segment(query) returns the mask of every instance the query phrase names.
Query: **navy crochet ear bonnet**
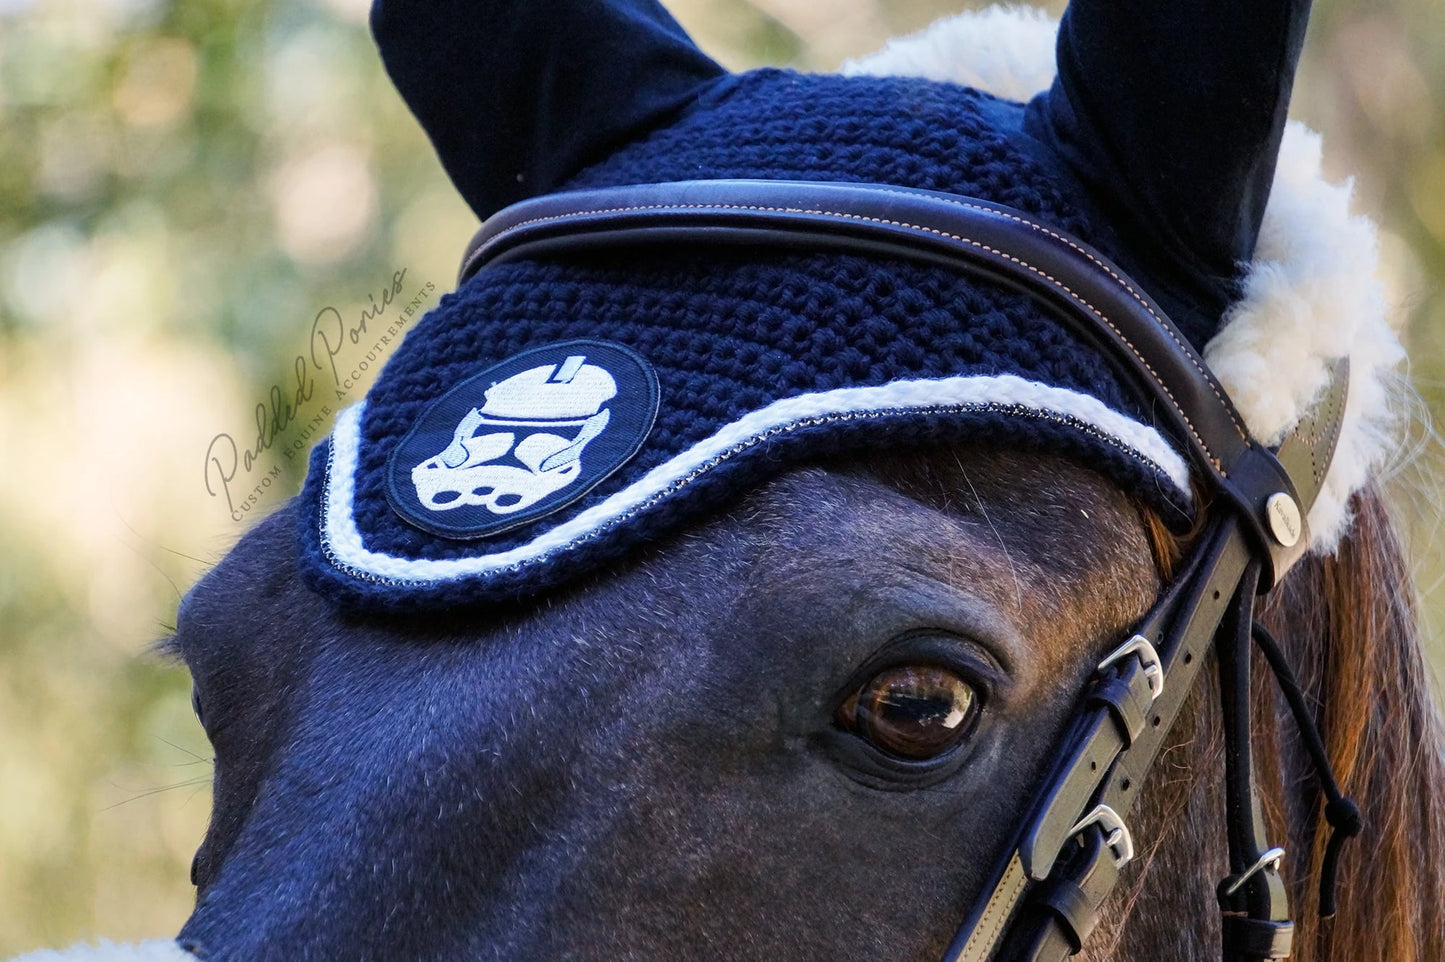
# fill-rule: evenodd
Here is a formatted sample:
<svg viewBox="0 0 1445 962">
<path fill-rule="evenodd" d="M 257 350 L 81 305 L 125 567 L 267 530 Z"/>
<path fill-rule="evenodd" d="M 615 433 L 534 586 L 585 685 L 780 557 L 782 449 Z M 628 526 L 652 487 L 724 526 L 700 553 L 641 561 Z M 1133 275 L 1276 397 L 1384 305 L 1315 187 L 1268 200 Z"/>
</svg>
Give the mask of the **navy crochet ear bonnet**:
<svg viewBox="0 0 1445 962">
<path fill-rule="evenodd" d="M 697 245 L 630 249 L 523 260 L 486 267 L 446 297 L 407 337 L 363 402 L 343 412 L 330 439 L 315 449 L 302 499 L 304 573 L 314 586 L 344 605 L 402 610 L 520 597 L 563 582 L 733 502 L 740 494 L 804 460 L 852 452 L 979 440 L 1072 455 L 1133 491 L 1171 524 L 1187 525 L 1193 513 L 1189 468 L 1178 446 L 1104 360 L 1022 294 L 936 266 L 893 258 Z M 963 86 L 915 78 L 818 76 L 771 69 L 729 76 L 689 44 L 671 19 L 649 0 L 574 0 L 532 13 L 533 4 L 417 4 L 386 0 L 372 14 L 387 65 L 467 200 L 484 217 L 519 197 L 548 190 L 722 178 L 876 183 L 946 192 L 1007 206 L 1099 248 L 1137 276 L 1199 348 L 1214 332 L 1242 254 L 1237 236 L 1172 257 L 1179 219 L 1210 212 L 1171 210 L 1166 227 L 1119 202 L 1130 175 L 1112 168 L 1101 187 L 1098 158 L 1116 155 L 1081 135 L 1082 97 L 1063 80 L 1027 107 Z M 1228 182 L 1245 209 L 1211 231 L 1253 236 L 1264 199 Z M 1081 43 L 1079 70 L 1112 54 Z M 1250 156 L 1275 150 L 1279 132 L 1271 127 Z M 1282 123 L 1283 106 L 1270 101 L 1268 124 Z"/>
</svg>

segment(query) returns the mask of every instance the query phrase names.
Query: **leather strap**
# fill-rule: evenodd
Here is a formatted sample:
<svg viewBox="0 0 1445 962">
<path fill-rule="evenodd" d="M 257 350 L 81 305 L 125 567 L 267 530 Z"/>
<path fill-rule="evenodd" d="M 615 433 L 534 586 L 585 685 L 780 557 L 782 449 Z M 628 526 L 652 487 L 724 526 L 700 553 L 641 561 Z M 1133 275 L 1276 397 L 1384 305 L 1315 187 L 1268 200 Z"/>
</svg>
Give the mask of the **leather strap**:
<svg viewBox="0 0 1445 962">
<path fill-rule="evenodd" d="M 1009 910 L 1018 916 L 1013 925 L 999 925 L 993 934 L 966 921 L 945 962 L 1014 958 L 1059 962 L 1080 951 L 1078 933 L 1093 926 L 1083 907 L 1097 914 L 1119 873 L 1099 874 L 1090 861 L 1068 860 L 1057 866 L 1060 854 L 1074 837 L 1077 820 L 1093 806 L 1106 805 L 1126 824 L 1139 791 L 1219 635 L 1228 608 L 1254 593 L 1254 585 L 1241 586 L 1254 560 L 1250 546 L 1227 516 L 1218 522 L 1172 585 L 1139 626 L 1135 637 L 1148 640 L 1159 662 L 1162 684 L 1155 696 L 1141 649 L 1097 672 L 1054 774 L 1048 779 L 1018 845 L 1008 848 L 1008 862 L 1022 869 L 1024 883 L 1010 889 Z M 1287 959 L 1292 936 L 1283 883 L 1271 863 L 1253 873 L 1239 898 L 1223 899 L 1225 959 Z M 1280 446 L 1280 461 L 1293 467 L 1306 511 L 1317 496 L 1335 448 L 1347 390 L 1348 363 L 1340 361 L 1322 400 Z M 1242 771 L 1232 771 L 1240 797 L 1229 809 L 1233 871 L 1242 875 L 1261 854 L 1263 834 L 1247 758 Z M 1063 890 L 1090 893 L 1088 900 L 1069 899 L 1070 912 L 1058 911 Z M 1238 625 L 1222 627 L 1231 645 L 1238 637 Z M 1056 911 L 1042 913 L 1033 907 L 1041 900 Z M 1041 896 L 1037 885 L 1047 880 L 1048 887 Z"/>
<path fill-rule="evenodd" d="M 779 181 L 717 180 L 642 185 L 560 193 L 531 199 L 501 211 L 484 223 L 470 244 L 460 273 L 463 282 L 484 265 L 515 259 L 646 244 L 763 246 L 784 249 L 825 250 L 935 262 L 1024 291 L 1102 352 L 1160 412 L 1219 495 L 1235 505 L 1248 532 L 1266 560 L 1265 587 L 1284 574 L 1293 552 L 1272 535 L 1267 515 L 1269 499 L 1282 493 L 1298 505 L 1301 498 L 1273 453 L 1251 441 L 1243 422 L 1199 355 L 1150 298 L 1096 250 L 1018 211 L 954 195 L 878 185 Z"/>
<path fill-rule="evenodd" d="M 1270 848 L 1254 774 L 1251 714 L 1251 670 L 1253 609 L 1257 566 L 1250 564 L 1231 602 L 1231 617 L 1220 629 L 1217 646 L 1225 751 L 1226 822 L 1232 874 L 1220 883 L 1218 897 L 1225 920 L 1223 950 L 1226 958 L 1254 962 L 1281 957 L 1266 953 L 1275 951 L 1282 938 L 1292 931 L 1286 890 L 1277 870 L 1279 848 L 1273 860 L 1267 852 Z"/>
<path fill-rule="evenodd" d="M 1070 858 L 1069 871 L 1061 873 L 1044 885 L 1036 902 L 1045 913 L 1046 924 L 1036 926 L 1019 947 L 1018 956 L 1031 962 L 1063 959 L 1079 953 L 1097 925 L 1103 904 L 1118 882 L 1120 866 L 1101 829 L 1096 826 L 1081 838 L 1078 852 Z"/>
<path fill-rule="evenodd" d="M 1041 882 L 1056 887 L 1069 881 L 1082 888 L 1079 861 L 1060 857 L 1075 836 L 1082 815 L 1104 804 L 1126 825 L 1144 779 L 1206 661 L 1215 634 L 1245 570 L 1252 561 L 1248 543 L 1229 516 L 1218 521 L 1191 563 L 1141 623 L 1138 635 L 1160 640 L 1157 648 L 1163 687 L 1146 712 L 1147 722 L 1126 749 L 1128 738 L 1107 699 L 1085 709 L 1065 742 L 1061 760 L 1045 786 L 1017 841 L 1008 848 L 1008 860 L 1021 866 L 1026 885 L 1012 898 L 1013 925 L 1001 925 L 993 936 L 971 916 L 965 923 L 944 962 L 972 962 L 1000 958 L 1061 961 L 1078 949 L 1062 926 L 1078 931 L 1078 921 L 1034 910 Z M 1132 654 L 1096 674 L 1091 691 L 1121 683 L 1142 693 L 1149 691 L 1146 666 L 1138 654 Z M 1092 911 L 1098 912 L 1119 874 L 1114 871 L 1106 888 L 1085 861 Z M 995 894 L 1004 878 L 996 871 L 993 886 Z"/>
<path fill-rule="evenodd" d="M 1293 925 L 1290 921 L 1275 922 L 1231 915 L 1226 915 L 1223 920 L 1222 935 L 1224 959 L 1284 960 L 1291 956 L 1294 931 Z"/>
</svg>

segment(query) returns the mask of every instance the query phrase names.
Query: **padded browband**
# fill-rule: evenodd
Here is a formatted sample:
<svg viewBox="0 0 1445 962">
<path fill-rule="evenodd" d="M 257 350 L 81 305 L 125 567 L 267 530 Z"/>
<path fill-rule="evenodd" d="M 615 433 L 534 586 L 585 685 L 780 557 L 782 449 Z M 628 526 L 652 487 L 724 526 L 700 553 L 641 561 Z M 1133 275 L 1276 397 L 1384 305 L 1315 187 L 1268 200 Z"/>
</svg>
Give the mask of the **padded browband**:
<svg viewBox="0 0 1445 962">
<path fill-rule="evenodd" d="M 469 245 L 459 278 L 463 282 L 487 264 L 532 257 L 644 244 L 761 246 L 808 251 L 821 250 L 900 258 L 939 264 L 1021 290 L 1104 353 L 1164 418 L 1202 473 L 1236 507 L 1266 562 L 1265 589 L 1304 552 L 1307 532 L 1289 547 L 1271 535 L 1265 505 L 1275 493 L 1286 493 L 1306 516 L 1323 475 L 1309 470 L 1292 479 L 1275 455 L 1252 440 L 1227 396 L 1200 357 L 1161 309 L 1114 265 L 1091 247 L 1018 211 L 955 195 L 887 186 L 816 182 L 714 180 L 642 185 L 550 194 L 510 206 L 487 220 Z"/>
</svg>

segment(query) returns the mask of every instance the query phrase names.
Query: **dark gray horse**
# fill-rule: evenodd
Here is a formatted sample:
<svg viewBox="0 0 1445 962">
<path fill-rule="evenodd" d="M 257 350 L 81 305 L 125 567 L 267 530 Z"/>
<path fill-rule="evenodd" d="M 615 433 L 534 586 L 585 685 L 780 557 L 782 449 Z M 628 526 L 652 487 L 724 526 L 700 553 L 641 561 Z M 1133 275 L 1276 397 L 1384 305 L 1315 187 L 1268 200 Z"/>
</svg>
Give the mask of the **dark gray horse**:
<svg viewBox="0 0 1445 962">
<path fill-rule="evenodd" d="M 682 245 L 521 259 L 483 269 L 411 336 L 366 404 L 317 458 L 304 496 L 259 526 L 184 600 L 173 645 L 195 677 L 197 711 L 215 748 L 215 811 L 193 867 L 199 902 L 179 941 L 204 959 L 608 960 L 937 959 L 991 883 L 993 868 L 1054 764 L 1100 659 L 1127 638 L 1203 542 L 1210 509 L 1197 471 L 1173 489 L 1139 439 L 1087 404 L 1049 409 L 1059 391 L 1088 395 L 1142 423 L 1150 416 L 1032 319 L 1030 302 L 974 279 L 950 288 L 939 265 L 877 264 L 848 254 Z M 1060 39 L 1061 81 L 1026 108 L 939 82 L 722 74 L 650 3 L 386 3 L 372 16 L 389 68 L 478 214 L 544 190 L 691 177 L 885 181 L 1006 203 L 1109 248 L 1202 347 L 1229 304 L 1250 296 L 1236 266 L 1254 255 L 1306 13 L 1301 3 L 1075 3 Z M 1316 547 L 1270 595 L 1261 615 L 1291 659 L 1344 791 L 1358 797 L 1368 826 L 1340 868 L 1340 913 L 1323 920 L 1313 893 L 1328 846 L 1311 761 L 1273 688 L 1254 684 L 1256 779 L 1294 904 L 1294 958 L 1419 962 L 1445 958 L 1445 826 L 1439 731 L 1425 684 L 1406 572 L 1369 472 L 1378 459 L 1353 408 L 1336 455 L 1356 465 L 1309 519 Z M 1210 960 L 1220 953 L 1215 883 L 1228 873 L 1219 711 L 1208 683 L 1187 701 L 1128 821 L 1138 850 L 1083 948 L 1087 958 Z M 823 434 L 836 412 L 761 432 L 694 468 L 720 479 L 660 519 L 660 494 L 606 521 L 555 564 L 536 540 L 587 520 L 730 426 L 792 402 L 954 377 L 926 367 L 944 353 L 968 381 L 1003 393 L 909 420 L 874 405 L 875 429 Z M 1383 404 L 1363 378 L 1388 351 L 1370 330 L 1337 351 L 1356 365 L 1351 404 Z M 1215 354 L 1221 369 L 1257 362 L 1230 390 L 1290 379 L 1255 346 Z M 598 335 L 652 361 L 654 381 L 599 353 Z M 1278 423 L 1237 396 L 1256 434 L 1283 436 L 1300 414 Z M 789 372 L 817 354 L 849 361 L 805 376 Z M 450 496 L 474 497 L 476 522 L 454 522 Z M 338 504 L 355 505 L 356 538 L 331 524 Z M 724 358 L 749 373 L 718 393 Z M 531 352 L 556 341 L 567 349 L 542 364 Z M 654 406 L 623 409 L 630 384 Z M 836 337 L 796 319 L 827 315 Z M 666 341 L 667 318 L 696 341 Z M 964 126 L 932 137 L 949 110 Z M 989 338 L 1023 342 L 1005 358 Z M 411 576 L 418 564 L 462 575 Z"/>
</svg>

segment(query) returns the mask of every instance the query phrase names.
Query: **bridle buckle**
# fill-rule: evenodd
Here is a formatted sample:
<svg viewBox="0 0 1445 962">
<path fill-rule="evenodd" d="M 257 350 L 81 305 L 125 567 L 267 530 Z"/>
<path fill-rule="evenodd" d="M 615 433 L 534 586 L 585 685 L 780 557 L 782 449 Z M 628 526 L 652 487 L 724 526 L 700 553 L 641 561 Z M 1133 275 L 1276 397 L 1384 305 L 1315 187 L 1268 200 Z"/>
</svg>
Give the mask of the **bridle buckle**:
<svg viewBox="0 0 1445 962">
<path fill-rule="evenodd" d="M 1105 804 L 1099 804 L 1075 824 L 1068 834 L 1072 836 L 1076 836 L 1091 826 L 1098 825 L 1104 836 L 1104 844 L 1113 852 L 1115 868 L 1121 868 L 1133 859 L 1135 852 L 1132 837 L 1126 824 L 1113 808 Z"/>
<path fill-rule="evenodd" d="M 1226 898 L 1231 897 L 1253 876 L 1265 868 L 1277 869 L 1285 854 L 1285 850 L 1280 847 L 1274 847 L 1262 854 L 1251 866 L 1238 876 L 1233 877 L 1223 889 L 1222 895 Z"/>
<path fill-rule="evenodd" d="M 1136 634 L 1102 660 L 1097 667 L 1096 671 L 1101 673 L 1131 654 L 1137 654 L 1140 661 L 1153 698 L 1157 700 L 1164 691 L 1164 674 L 1161 660 L 1151 641 L 1141 634 Z"/>
</svg>

